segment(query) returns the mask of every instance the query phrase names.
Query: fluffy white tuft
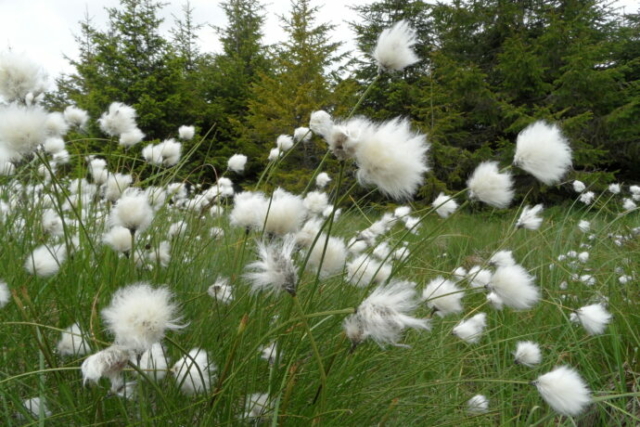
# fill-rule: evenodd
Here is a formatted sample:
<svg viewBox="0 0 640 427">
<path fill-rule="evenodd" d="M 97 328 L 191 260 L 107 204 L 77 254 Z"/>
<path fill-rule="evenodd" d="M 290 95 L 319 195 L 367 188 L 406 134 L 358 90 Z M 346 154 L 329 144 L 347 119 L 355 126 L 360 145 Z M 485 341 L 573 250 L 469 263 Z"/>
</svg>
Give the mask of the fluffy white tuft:
<svg viewBox="0 0 640 427">
<path fill-rule="evenodd" d="M 179 127 L 178 132 L 179 134 L 179 138 L 185 140 L 192 140 L 195 135 L 195 126 L 190 126 L 184 125 Z"/>
<path fill-rule="evenodd" d="M 538 216 L 543 208 L 543 204 L 539 204 L 532 207 L 528 206 L 528 205 L 524 207 L 518 220 L 516 223 L 516 227 L 520 227 L 531 230 L 537 230 L 540 226 L 542 222 L 542 218 Z"/>
<path fill-rule="evenodd" d="M 264 225 L 264 231 L 274 235 L 283 236 L 288 233 L 296 233 L 302 226 L 308 214 L 301 197 L 288 192 L 278 187 L 274 192 L 271 201 L 267 201 L 267 205 L 264 211 L 266 218 L 261 218 Z"/>
<path fill-rule="evenodd" d="M 306 209 L 312 214 L 321 215 L 328 206 L 328 197 L 326 193 L 317 191 L 312 191 L 308 193 L 303 202 Z"/>
<path fill-rule="evenodd" d="M 347 252 L 346 246 L 344 242 L 341 238 L 331 236 L 327 238 L 327 235 L 321 234 L 310 252 L 307 267 L 314 269 L 320 268 L 321 277 L 325 277 L 340 272 L 344 269 Z"/>
<path fill-rule="evenodd" d="M 208 391 L 210 388 L 211 376 L 216 370 L 216 365 L 210 362 L 206 351 L 201 349 L 194 348 L 175 363 L 171 370 L 175 377 L 177 383 L 183 393 L 187 395 L 191 395 Z"/>
<path fill-rule="evenodd" d="M 68 327 L 61 333 L 61 337 L 56 346 L 59 354 L 62 355 L 81 356 L 89 353 L 90 349 L 89 344 L 85 338 L 85 335 L 78 324 L 76 323 Z"/>
<path fill-rule="evenodd" d="M 447 218 L 457 210 L 458 204 L 453 197 L 448 196 L 441 192 L 435 200 L 434 200 L 432 204 L 436 211 L 439 216 L 443 218 Z"/>
<path fill-rule="evenodd" d="M 435 310 L 438 315 L 443 317 L 449 314 L 460 313 L 463 309 L 461 300 L 464 295 L 461 289 L 455 283 L 440 276 L 429 282 L 425 288 L 422 295 L 422 299 L 427 301 L 427 306 Z"/>
<path fill-rule="evenodd" d="M 110 305 L 101 312 L 108 330 L 115 336 L 115 343 L 128 349 L 142 352 L 150 348 L 155 343 L 159 342 L 164 338 L 166 330 L 175 330 L 185 327 L 179 323 L 180 319 L 177 315 L 177 305 L 171 301 L 173 295 L 166 286 L 155 288 L 144 282 L 140 282 L 118 289 L 113 297 Z"/>
<path fill-rule="evenodd" d="M 244 171 L 247 160 L 247 156 L 240 154 L 235 154 L 228 159 L 228 169 L 236 173 L 240 173 Z"/>
<path fill-rule="evenodd" d="M 469 343 L 474 344 L 479 341 L 486 326 L 486 313 L 481 312 L 468 319 L 461 321 L 454 327 L 452 333 L 459 338 Z"/>
<path fill-rule="evenodd" d="M 306 127 L 299 127 L 294 130 L 294 133 L 293 138 L 295 142 L 300 142 L 300 141 L 304 143 L 308 142 L 311 138 L 312 134 L 310 129 Z"/>
<path fill-rule="evenodd" d="M 277 293 L 281 291 L 286 291 L 292 295 L 295 295 L 298 276 L 296 268 L 292 258 L 292 255 L 295 248 L 295 238 L 290 235 L 280 241 L 276 240 L 269 244 L 262 242 L 258 242 L 257 246 L 259 259 L 245 267 L 250 271 L 243 276 L 251 282 L 251 291 L 255 293 L 262 290 Z"/>
<path fill-rule="evenodd" d="M 489 288 L 502 298 L 504 304 L 512 308 L 520 310 L 529 309 L 539 301 L 540 297 L 540 292 L 534 283 L 534 279 L 521 265 L 516 264 L 512 265 L 498 267 L 492 276 L 490 281 Z"/>
<path fill-rule="evenodd" d="M 239 226 L 248 229 L 262 229 L 269 202 L 261 192 L 247 192 L 238 193 L 234 197 L 234 205 L 230 215 L 230 223 L 235 226 Z"/>
<path fill-rule="evenodd" d="M 132 131 L 137 128 L 135 120 L 136 116 L 136 112 L 134 108 L 119 102 L 113 102 L 109 107 L 108 111 L 102 114 L 99 120 L 100 127 L 107 135 L 116 136 Z"/>
<path fill-rule="evenodd" d="M 89 118 L 87 111 L 81 109 L 74 106 L 69 106 L 65 108 L 63 115 L 65 119 L 70 126 L 76 127 L 80 129 L 84 129 Z"/>
<path fill-rule="evenodd" d="M 25 102 L 29 95 L 36 97 L 46 90 L 47 78 L 46 74 L 41 67 L 24 55 L 11 52 L 5 52 L 0 55 L 0 94 L 6 102 L 10 103 L 16 101 L 21 102 Z"/>
<path fill-rule="evenodd" d="M 316 177 L 316 178 L 315 182 L 317 187 L 321 189 L 325 188 L 327 184 L 332 180 L 326 172 L 320 172 Z"/>
<path fill-rule="evenodd" d="M 86 358 L 81 366 L 81 370 L 84 384 L 88 382 L 98 382 L 100 378 L 105 377 L 115 381 L 129 361 L 132 355 L 130 350 L 117 345 L 113 345 L 105 349 Z"/>
<path fill-rule="evenodd" d="M 510 266 L 516 264 L 511 250 L 500 250 L 493 254 L 490 259 L 489 263 L 498 267 Z"/>
<path fill-rule="evenodd" d="M 120 226 L 113 226 L 103 237 L 103 242 L 117 252 L 123 253 L 127 253 L 131 251 L 132 246 L 132 242 L 131 233 L 127 228 Z"/>
<path fill-rule="evenodd" d="M 563 415 L 572 416 L 576 416 L 584 411 L 591 401 L 590 391 L 582 378 L 574 369 L 567 366 L 560 366 L 549 372 L 540 376 L 533 383 L 537 388 L 544 400 L 557 412 Z"/>
<path fill-rule="evenodd" d="M 540 181 L 548 185 L 556 184 L 571 166 L 572 154 L 568 142 L 557 125 L 547 123 L 543 121 L 538 121 L 524 128 L 517 137 L 514 164 L 533 175 Z"/>
<path fill-rule="evenodd" d="M 357 178 L 361 184 L 374 184 L 383 193 L 397 200 L 403 200 L 411 198 L 423 181 L 423 174 L 428 171 L 426 154 L 429 148 L 425 135 L 411 131 L 410 124 L 407 119 L 397 118 L 377 125 L 364 127 L 355 144 L 355 157 L 358 167 Z"/>
<path fill-rule="evenodd" d="M 578 193 L 582 193 L 586 188 L 586 186 L 583 182 L 578 180 L 574 180 L 572 184 L 574 191 Z"/>
<path fill-rule="evenodd" d="M 159 343 L 154 343 L 151 348 L 142 353 L 141 358 L 132 358 L 132 363 L 145 373 L 149 377 L 157 381 L 161 380 L 165 377 L 168 370 L 168 360 L 164 347 Z"/>
<path fill-rule="evenodd" d="M 233 293 L 233 288 L 229 284 L 229 279 L 225 278 L 218 278 L 215 283 L 208 288 L 207 292 L 209 296 L 219 302 L 227 304 L 234 300 Z"/>
<path fill-rule="evenodd" d="M 278 149 L 282 152 L 283 152 L 287 151 L 293 147 L 294 143 L 294 141 L 292 137 L 288 135 L 283 134 L 278 137 L 276 141 L 276 145 Z"/>
<path fill-rule="evenodd" d="M 413 46 L 418 42 L 416 30 L 410 26 L 407 21 L 401 20 L 395 24 L 390 28 L 383 30 L 379 36 L 375 47 L 372 54 L 380 70 L 391 70 L 400 71 L 420 60 L 413 50 Z"/>
<path fill-rule="evenodd" d="M 414 318 L 409 315 L 419 304 L 415 297 L 415 284 L 407 281 L 394 281 L 385 286 L 380 286 L 359 305 L 355 313 L 346 318 L 344 324 L 345 333 L 355 346 L 370 337 L 381 346 L 387 344 L 402 346 L 398 343 L 401 333 L 406 327 L 430 330 L 429 320 Z"/>
<path fill-rule="evenodd" d="M 322 110 L 314 111 L 310 116 L 310 121 L 309 126 L 312 131 L 316 134 L 321 136 L 326 139 L 328 138 L 334 125 L 331 116 L 326 112 Z"/>
<path fill-rule="evenodd" d="M 65 245 L 63 244 L 49 246 L 43 245 L 36 248 L 28 257 L 25 263 L 25 269 L 30 273 L 42 277 L 48 277 L 57 273 L 60 267 L 66 259 L 67 254 Z"/>
<path fill-rule="evenodd" d="M 608 323 L 610 323 L 612 316 L 603 305 L 598 303 L 579 308 L 571 317 L 573 321 L 579 322 L 590 335 L 598 335 L 603 333 Z"/>
<path fill-rule="evenodd" d="M 515 363 L 525 365 L 523 366 L 532 367 L 540 363 L 542 359 L 541 351 L 539 346 L 537 343 L 530 341 L 521 341 L 517 343 L 516 349 L 513 353 L 515 361 Z"/>
<path fill-rule="evenodd" d="M 12 104 L 7 106 L 0 105 L 0 152 L 4 151 L 3 157 L 7 157 L 7 160 L 19 160 L 24 155 L 32 153 L 39 145 L 44 143 L 48 136 L 46 126 L 48 115 L 45 110 L 37 106 L 31 107 L 21 106 Z"/>
<path fill-rule="evenodd" d="M 353 284 L 360 287 L 365 287 L 374 281 L 379 284 L 385 281 L 390 276 L 392 269 L 391 265 L 385 263 L 381 263 L 366 254 L 362 254 L 347 264 L 348 281 Z"/>
<path fill-rule="evenodd" d="M 467 401 L 467 413 L 474 415 L 483 414 L 488 412 L 489 400 L 483 395 L 478 394 L 474 396 Z"/>
<path fill-rule="evenodd" d="M 136 189 L 132 189 L 126 191 L 120 198 L 112 210 L 109 219 L 112 226 L 120 226 L 129 229 L 132 233 L 144 231 L 152 222 L 154 214 L 146 193 L 140 191 Z"/>
<path fill-rule="evenodd" d="M 505 208 L 509 206 L 514 194 L 512 176 L 508 173 L 500 173 L 498 169 L 498 162 L 482 162 L 475 170 L 467 182 L 470 199 L 477 199 L 491 206 L 498 208 Z"/>
</svg>

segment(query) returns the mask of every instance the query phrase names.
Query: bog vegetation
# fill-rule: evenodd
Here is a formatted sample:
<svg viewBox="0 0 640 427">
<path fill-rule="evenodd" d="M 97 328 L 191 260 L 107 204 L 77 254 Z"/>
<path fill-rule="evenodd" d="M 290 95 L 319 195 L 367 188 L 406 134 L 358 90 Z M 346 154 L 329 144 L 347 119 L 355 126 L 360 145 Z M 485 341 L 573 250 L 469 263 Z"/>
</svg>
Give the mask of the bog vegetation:
<svg viewBox="0 0 640 427">
<path fill-rule="evenodd" d="M 455 2 L 450 4 L 380 1 L 358 8 L 362 20 L 352 24 L 365 57 L 358 60 L 338 55 L 338 46 L 330 41 L 331 25 L 314 23 L 315 10 L 308 0 L 295 1 L 283 27 L 290 39 L 280 47 L 261 45 L 262 8 L 256 0 L 231 0 L 222 4 L 229 22 L 220 32 L 225 51 L 214 56 L 195 49 L 199 26 L 189 5 L 169 41 L 159 36 L 156 2 L 123 0 L 104 31 L 82 22 L 77 74 L 60 78 L 55 91 L 44 94 L 42 69 L 22 55 L 6 52 L 0 56 L 0 224 L 3 237 L 0 271 L 0 400 L 2 425 L 544 425 L 630 425 L 640 420 L 637 304 L 640 261 L 639 186 L 632 181 L 637 147 L 637 15 L 620 16 L 601 2 Z"/>
</svg>

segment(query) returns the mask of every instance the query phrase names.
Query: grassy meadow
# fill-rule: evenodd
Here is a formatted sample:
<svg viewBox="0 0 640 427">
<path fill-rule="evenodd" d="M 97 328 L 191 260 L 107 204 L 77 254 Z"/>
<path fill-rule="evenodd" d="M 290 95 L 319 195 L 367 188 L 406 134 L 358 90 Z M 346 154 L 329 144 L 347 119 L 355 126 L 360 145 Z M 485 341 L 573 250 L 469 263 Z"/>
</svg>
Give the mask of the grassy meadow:
<svg viewBox="0 0 640 427">
<path fill-rule="evenodd" d="M 44 180 L 38 170 L 38 156 L 11 177 L 0 177 L 2 256 L 0 279 L 6 283 L 12 296 L 0 312 L 1 347 L 0 390 L 0 425 L 391 425 L 474 426 L 499 425 L 633 425 L 640 419 L 638 392 L 640 321 L 637 308 L 640 259 L 637 211 L 619 213 L 621 196 L 604 193 L 589 207 L 574 201 L 542 211 L 543 223 L 537 231 L 515 227 L 521 209 L 469 211 L 463 207 L 447 219 L 440 218 L 431 207 L 415 206 L 410 215 L 420 221 L 409 228 L 397 217 L 377 242 L 409 249 L 406 259 L 383 258 L 392 269 L 385 282 L 401 279 L 415 282 L 419 297 L 426 283 L 440 276 L 460 283 L 464 311 L 440 317 L 423 300 L 411 315 L 431 319 L 431 331 L 406 329 L 399 340 L 403 347 L 381 346 L 368 339 L 354 348 L 343 332 L 343 321 L 380 283 L 351 284 L 344 270 L 322 276 L 317 268 L 304 268 L 307 251 L 296 249 L 293 259 L 299 274 L 296 298 L 285 292 L 251 292 L 246 265 L 256 260 L 256 243 L 270 236 L 230 225 L 231 198 L 216 198 L 212 211 L 183 201 L 196 199 L 197 189 L 182 201 L 168 199 L 156 207 L 150 228 L 134 236 L 134 250 L 120 254 L 103 241 L 112 205 L 96 195 L 75 199 L 77 182 L 59 172 Z M 88 355 L 108 347 L 115 339 L 106 329 L 101 313 L 119 288 L 141 281 L 169 287 L 185 328 L 168 332 L 162 343 L 169 364 L 161 375 L 129 363 L 120 374 L 128 387 L 115 391 L 107 379 L 84 383 L 80 367 Z M 456 277 L 454 269 L 490 268 L 489 259 L 499 250 L 512 250 L 514 259 L 533 274 L 542 298 L 531 310 L 495 309 L 487 300 L 487 289 L 470 287 L 471 277 Z M 543 400 L 531 381 L 561 364 L 575 367 L 591 390 L 593 402 L 585 413 L 574 418 L 556 414 Z M 362 201 L 343 202 L 341 215 L 323 220 L 324 228 L 347 242 L 394 208 L 373 210 Z M 205 350 L 212 364 L 208 384 L 200 393 L 184 394 L 170 367 L 193 348 Z M 601 302 L 613 316 L 603 334 L 591 335 L 569 319 L 573 309 Z M 60 243 L 67 254 L 54 273 L 45 277 L 27 272 L 31 252 L 41 244 L 49 248 Z M 467 343 L 451 333 L 458 322 L 480 312 L 487 313 L 487 326 L 477 343 Z M 87 351 L 61 355 L 58 345 L 63 330 L 76 322 L 88 346 Z M 536 341 L 542 349 L 542 363 L 533 367 L 513 363 L 517 341 Z M 50 208 L 62 218 L 62 232 L 45 231 L 43 212 Z M 213 298 L 210 288 L 218 278 L 228 278 L 233 297 Z M 470 411 L 467 401 L 480 393 L 489 400 L 486 410 Z M 167 258 L 156 255 L 163 241 L 171 244 Z M 47 405 L 31 406 L 24 401 L 37 397 Z M 586 219 L 591 228 L 583 232 L 577 225 Z M 166 189 L 169 182 L 150 182 Z"/>
</svg>

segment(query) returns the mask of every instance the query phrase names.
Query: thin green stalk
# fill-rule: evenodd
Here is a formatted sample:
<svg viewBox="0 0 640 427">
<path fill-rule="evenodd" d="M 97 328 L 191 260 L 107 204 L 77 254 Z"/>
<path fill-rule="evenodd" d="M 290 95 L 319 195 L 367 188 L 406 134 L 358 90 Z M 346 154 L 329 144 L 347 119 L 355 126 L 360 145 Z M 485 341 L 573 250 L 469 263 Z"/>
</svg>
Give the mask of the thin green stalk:
<svg viewBox="0 0 640 427">
<path fill-rule="evenodd" d="M 292 296 L 296 308 L 301 318 L 312 348 L 314 356 L 317 362 L 320 375 L 320 379 L 322 390 L 325 390 L 321 395 L 320 411 L 323 411 L 326 403 L 326 387 L 327 378 L 321 355 L 311 329 L 306 318 L 301 304 L 297 296 Z"/>
</svg>

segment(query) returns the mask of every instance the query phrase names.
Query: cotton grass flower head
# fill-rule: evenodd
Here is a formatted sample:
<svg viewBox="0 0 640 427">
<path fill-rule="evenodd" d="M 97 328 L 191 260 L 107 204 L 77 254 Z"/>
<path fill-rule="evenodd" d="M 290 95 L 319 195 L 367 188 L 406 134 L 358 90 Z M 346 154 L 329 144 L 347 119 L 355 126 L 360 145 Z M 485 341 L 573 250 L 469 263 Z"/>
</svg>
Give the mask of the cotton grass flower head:
<svg viewBox="0 0 640 427">
<path fill-rule="evenodd" d="M 210 388 L 211 376 L 216 370 L 216 366 L 209 359 L 207 352 L 199 348 L 195 348 L 178 360 L 171 369 L 177 383 L 183 393 L 187 395 L 192 395 L 208 391 Z"/>
<path fill-rule="evenodd" d="M 117 252 L 122 253 L 129 253 L 132 248 L 132 243 L 131 234 L 130 230 L 124 227 L 120 226 L 113 226 L 108 232 L 104 234 L 103 238 L 103 242 Z"/>
<path fill-rule="evenodd" d="M 382 283 L 390 277 L 393 268 L 389 264 L 376 261 L 374 258 L 366 254 L 362 254 L 357 257 L 347 264 L 347 276 L 350 283 L 359 287 L 365 287 L 371 283 Z"/>
<path fill-rule="evenodd" d="M 103 113 L 98 121 L 101 129 L 105 133 L 110 136 L 118 137 L 122 134 L 132 131 L 137 128 L 135 119 L 136 117 L 136 112 L 134 108 L 120 102 L 113 102 L 109 107 L 108 111 Z"/>
<path fill-rule="evenodd" d="M 142 132 L 139 128 L 135 127 L 121 134 L 118 141 L 119 145 L 126 147 L 131 147 L 137 144 L 143 140 L 146 135 Z"/>
<path fill-rule="evenodd" d="M 516 264 L 515 260 L 513 257 L 512 251 L 508 250 L 501 250 L 494 253 L 490 258 L 489 263 L 498 267 L 510 266 Z"/>
<path fill-rule="evenodd" d="M 128 363 L 133 353 L 128 349 L 118 345 L 113 345 L 92 355 L 85 359 L 81 366 L 81 371 L 83 378 L 83 384 L 90 382 L 97 383 L 101 377 L 109 378 L 113 382 L 119 382 L 118 378 L 124 368 Z"/>
<path fill-rule="evenodd" d="M 184 125 L 179 127 L 178 131 L 179 135 L 179 138 L 183 140 L 192 140 L 195 135 L 195 126 L 190 126 Z"/>
<path fill-rule="evenodd" d="M 312 134 L 311 130 L 307 127 L 299 127 L 294 130 L 294 134 L 293 136 L 294 142 L 301 142 L 306 143 L 311 140 Z"/>
<path fill-rule="evenodd" d="M 232 286 L 230 286 L 228 278 L 218 277 L 214 284 L 210 286 L 207 290 L 208 295 L 212 298 L 221 303 L 228 304 L 234 300 L 233 294 L 233 290 Z"/>
<path fill-rule="evenodd" d="M 321 277 L 326 277 L 342 271 L 345 265 L 345 261 L 347 256 L 347 250 L 343 239 L 333 236 L 328 237 L 324 234 L 321 234 L 310 252 L 307 267 L 310 269 L 319 269 Z"/>
<path fill-rule="evenodd" d="M 36 248 L 27 258 L 25 265 L 25 269 L 31 274 L 41 277 L 48 277 L 57 273 L 66 259 L 67 255 L 66 245 L 62 244 L 49 246 L 43 245 Z"/>
<path fill-rule="evenodd" d="M 585 192 L 580 195 L 579 199 L 583 204 L 588 205 L 592 204 L 595 199 L 595 193 L 591 191 L 587 191 L 589 192 Z"/>
<path fill-rule="evenodd" d="M 332 180 L 326 172 L 320 172 L 316 177 L 315 182 L 317 187 L 321 189 L 325 188 L 327 184 Z"/>
<path fill-rule="evenodd" d="M 623 210 L 628 212 L 629 211 L 635 210 L 637 207 L 636 203 L 631 199 L 629 198 L 624 198 L 623 201 Z"/>
<path fill-rule="evenodd" d="M 257 230 L 263 227 L 269 201 L 265 197 L 263 193 L 259 192 L 247 192 L 238 193 L 234 197 L 234 206 L 229 216 L 231 225 Z"/>
<path fill-rule="evenodd" d="M 572 184 L 572 186 L 575 192 L 580 193 L 581 193 L 586 189 L 586 185 L 581 181 L 577 180 L 574 180 Z"/>
<path fill-rule="evenodd" d="M 528 206 L 528 205 L 524 207 L 518 220 L 516 223 L 516 227 L 521 228 L 532 230 L 538 230 L 542 222 L 542 218 L 538 216 L 543 209 L 543 204 L 539 204 L 532 207 Z"/>
<path fill-rule="evenodd" d="M 432 204 L 437 214 L 442 218 L 447 218 L 457 210 L 458 204 L 453 197 L 448 196 L 441 192 Z"/>
<path fill-rule="evenodd" d="M 589 221 L 584 220 L 580 220 L 578 224 L 578 228 L 584 233 L 585 233 L 589 232 L 590 228 L 591 225 Z"/>
<path fill-rule="evenodd" d="M 115 293 L 109 306 L 102 311 L 102 315 L 108 330 L 115 336 L 115 342 L 122 347 L 140 352 L 147 350 L 155 343 L 160 342 L 164 337 L 167 330 L 178 330 L 186 326 L 179 323 L 181 319 L 177 315 L 177 306 L 172 300 L 174 294 L 165 286 L 155 288 L 144 282 L 139 282 L 119 289 Z"/>
<path fill-rule="evenodd" d="M 571 166 L 572 153 L 567 140 L 557 125 L 549 124 L 544 121 L 537 121 L 520 132 L 516 141 L 516 149 L 514 157 L 514 165 L 518 166 L 531 174 L 540 181 L 548 185 L 557 183 Z"/>
<path fill-rule="evenodd" d="M 590 335 L 599 335 L 603 333 L 607 325 L 610 323 L 612 316 L 601 303 L 591 304 L 593 305 L 584 306 L 575 311 L 575 313 L 571 313 L 570 319 L 575 322 L 579 322 Z"/>
<path fill-rule="evenodd" d="M 295 233 L 301 228 L 307 216 L 307 209 L 305 208 L 303 199 L 299 196 L 288 192 L 280 188 L 274 191 L 270 202 L 263 211 L 267 218 L 261 218 L 264 225 L 264 231 L 270 234 L 280 236 L 290 233 Z"/>
<path fill-rule="evenodd" d="M 154 214 L 146 194 L 136 189 L 132 189 L 126 191 L 118 201 L 112 210 L 109 219 L 111 225 L 124 227 L 128 229 L 132 234 L 143 231 L 151 224 Z"/>
<path fill-rule="evenodd" d="M 46 127 L 48 116 L 47 112 L 43 109 L 37 106 L 31 107 L 12 104 L 4 106 L 0 105 L 0 153 L 4 152 L 3 157 L 7 160 L 19 160 L 24 156 L 33 153 L 37 147 L 45 142 L 48 136 Z"/>
<path fill-rule="evenodd" d="M 47 114 L 47 119 L 45 123 L 45 128 L 48 136 L 53 137 L 61 138 L 68 132 L 69 128 L 68 124 L 64 118 L 63 114 L 59 112 L 52 112 Z"/>
<path fill-rule="evenodd" d="M 283 134 L 278 137 L 276 141 L 276 145 L 279 150 L 283 152 L 285 152 L 292 148 L 294 144 L 294 141 L 292 137 L 288 135 Z"/>
<path fill-rule="evenodd" d="M 316 134 L 321 136 L 326 139 L 328 139 L 334 125 L 333 121 L 330 115 L 326 112 L 322 110 L 318 110 L 311 113 L 309 126 L 312 131 Z"/>
<path fill-rule="evenodd" d="M 11 298 L 11 294 L 8 287 L 7 283 L 1 280 L 0 281 L 0 308 L 2 308 L 7 305 Z"/>
<path fill-rule="evenodd" d="M 484 269 L 480 266 L 476 265 L 476 266 L 471 267 L 467 273 L 466 278 L 469 282 L 472 288 L 482 288 L 488 286 L 491 279 L 492 273 L 489 269 Z"/>
<path fill-rule="evenodd" d="M 505 208 L 509 206 L 514 194 L 512 176 L 508 173 L 500 173 L 498 169 L 498 162 L 484 162 L 477 166 L 470 178 L 468 179 L 467 184 L 470 199 L 477 199 L 484 203 L 497 208 Z"/>
<path fill-rule="evenodd" d="M 540 376 L 533 383 L 537 388 L 543 398 L 554 410 L 560 414 L 568 416 L 576 416 L 582 413 L 591 402 L 590 391 L 586 384 L 577 371 L 570 367 L 566 366 L 560 366 L 549 372 Z"/>
<path fill-rule="evenodd" d="M 467 412 L 472 415 L 484 414 L 488 412 L 489 400 L 483 395 L 479 394 L 474 396 L 467 401 Z"/>
<path fill-rule="evenodd" d="M 321 215 L 328 205 L 328 197 L 326 193 L 317 191 L 312 191 L 308 193 L 303 202 L 305 208 L 312 214 Z"/>
<path fill-rule="evenodd" d="M 460 288 L 455 283 L 440 276 L 427 284 L 422 294 L 422 299 L 427 302 L 427 307 L 434 309 L 439 316 L 443 317 L 449 314 L 460 313 L 463 309 L 461 301 L 464 294 Z"/>
<path fill-rule="evenodd" d="M 400 71 L 420 60 L 413 50 L 414 45 L 418 42 L 416 30 L 404 19 L 394 24 L 391 28 L 383 30 L 378 39 L 372 55 L 380 70 L 389 71 Z"/>
<path fill-rule="evenodd" d="M 11 52 L 3 52 L 0 56 L 0 96 L 8 103 L 16 101 L 21 103 L 25 103 L 29 95 L 36 97 L 46 90 L 47 80 L 46 72 L 37 64 L 24 55 Z"/>
<path fill-rule="evenodd" d="M 75 127 L 79 129 L 83 129 L 85 128 L 89 118 L 87 111 L 74 106 L 67 106 L 64 111 L 63 115 L 65 119 L 70 126 Z"/>
<path fill-rule="evenodd" d="M 235 154 L 229 158 L 227 163 L 228 169 L 234 172 L 239 173 L 245 172 L 244 171 L 247 160 L 247 156 L 240 154 Z"/>
<path fill-rule="evenodd" d="M 541 352 L 540 348 L 538 344 L 532 341 L 519 341 L 516 346 L 516 349 L 513 353 L 516 364 L 520 364 L 529 367 L 533 367 L 541 362 L 542 358 Z"/>
<path fill-rule="evenodd" d="M 296 288 L 298 277 L 297 270 L 292 257 L 295 247 L 295 238 L 290 235 L 281 240 L 275 240 L 269 244 L 261 241 L 257 245 L 259 260 L 249 264 L 246 269 L 250 271 L 243 275 L 251 284 L 251 291 L 254 293 L 264 290 L 270 293 L 278 293 L 284 290 L 293 296 L 296 296 Z"/>
<path fill-rule="evenodd" d="M 452 334 L 465 341 L 471 344 L 478 343 L 486 326 L 486 313 L 481 312 L 468 319 L 460 321 L 452 330 Z"/>
<path fill-rule="evenodd" d="M 384 194 L 396 200 L 405 200 L 411 198 L 423 181 L 423 175 L 430 169 L 427 165 L 427 153 L 429 146 L 424 135 L 411 130 L 410 122 L 406 119 L 398 118 L 375 125 L 365 127 L 359 136 L 355 148 L 355 159 L 358 166 L 357 179 L 363 185 L 373 184 Z"/>
<path fill-rule="evenodd" d="M 111 202 L 114 202 L 120 198 L 125 191 L 131 185 L 133 181 L 133 177 L 128 174 L 113 173 L 115 174 L 109 174 L 106 180 L 104 188 L 104 195 L 105 199 Z"/>
<path fill-rule="evenodd" d="M 343 325 L 347 336 L 355 347 L 366 339 L 371 338 L 381 346 L 388 344 L 396 346 L 405 346 L 398 343 L 403 329 L 410 328 L 430 330 L 429 319 L 418 319 L 409 315 L 419 304 L 416 298 L 415 284 L 407 281 L 393 281 L 387 285 L 377 287 L 358 307 L 355 313 L 346 318 Z"/>
<path fill-rule="evenodd" d="M 505 305 L 518 310 L 530 309 L 540 300 L 540 291 L 534 283 L 534 279 L 521 265 L 516 264 L 498 267 L 492 276 L 488 288 L 501 297 Z"/>
<path fill-rule="evenodd" d="M 56 346 L 58 353 L 64 356 L 81 356 L 90 352 L 90 347 L 88 342 L 85 338 L 85 336 L 78 323 L 75 323 L 68 327 L 61 332 L 61 337 Z"/>
<path fill-rule="evenodd" d="M 154 343 L 149 349 L 143 352 L 140 358 L 132 358 L 131 362 L 135 365 L 148 377 L 158 381 L 162 380 L 165 377 L 168 370 L 168 359 L 164 347 L 159 343 Z"/>
</svg>

